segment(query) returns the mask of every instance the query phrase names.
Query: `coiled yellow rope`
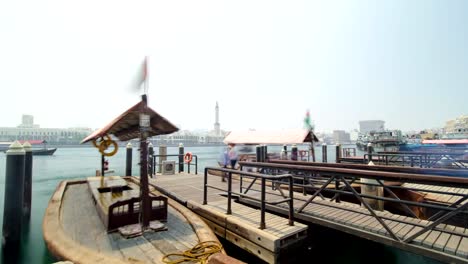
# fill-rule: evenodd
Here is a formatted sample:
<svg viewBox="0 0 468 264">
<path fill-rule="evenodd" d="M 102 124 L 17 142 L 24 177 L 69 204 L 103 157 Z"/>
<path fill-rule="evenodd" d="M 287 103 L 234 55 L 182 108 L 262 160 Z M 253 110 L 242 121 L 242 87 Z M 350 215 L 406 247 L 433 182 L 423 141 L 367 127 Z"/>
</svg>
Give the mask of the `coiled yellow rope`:
<svg viewBox="0 0 468 264">
<path fill-rule="evenodd" d="M 199 243 L 191 249 L 187 250 L 182 253 L 171 253 L 164 256 L 162 260 L 165 263 L 171 264 L 175 264 L 185 262 L 198 262 L 203 264 L 207 262 L 207 260 L 211 255 L 222 251 L 222 246 L 219 242 L 213 241 L 206 241 Z M 170 260 L 169 257 L 173 257 L 174 260 Z"/>
</svg>

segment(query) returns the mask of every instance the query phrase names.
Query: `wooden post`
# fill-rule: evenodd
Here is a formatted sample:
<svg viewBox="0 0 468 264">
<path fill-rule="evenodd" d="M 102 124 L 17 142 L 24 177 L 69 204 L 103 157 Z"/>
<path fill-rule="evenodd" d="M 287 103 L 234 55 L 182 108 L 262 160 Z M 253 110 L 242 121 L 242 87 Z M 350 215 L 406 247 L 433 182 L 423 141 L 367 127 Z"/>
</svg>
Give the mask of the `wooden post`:
<svg viewBox="0 0 468 264">
<path fill-rule="evenodd" d="M 265 144 L 263 147 L 263 162 L 269 161 L 268 160 L 268 152 L 267 147 Z"/>
<path fill-rule="evenodd" d="M 322 146 L 322 162 L 327 163 L 327 147 L 326 143 L 323 143 Z"/>
<path fill-rule="evenodd" d="M 105 157 L 102 153 L 101 155 L 101 176 L 104 177 L 105 175 Z"/>
<path fill-rule="evenodd" d="M 131 176 L 132 174 L 132 144 L 129 142 L 126 146 L 126 171 L 125 175 L 127 176 Z"/>
<path fill-rule="evenodd" d="M 341 162 L 341 146 L 342 145 L 338 144 L 336 146 L 336 161 L 334 162 L 339 163 Z"/>
<path fill-rule="evenodd" d="M 23 147 L 25 151 L 25 170 L 24 179 L 23 202 L 23 216 L 25 221 L 28 222 L 30 221 L 31 207 L 32 180 L 32 171 L 33 163 L 32 148 L 30 143 L 26 141 L 23 145 Z"/>
<path fill-rule="evenodd" d="M 13 142 L 6 153 L 6 166 L 5 183 L 4 202 L 3 225 L 2 243 L 3 253 L 7 255 L 17 252 L 19 250 L 20 246 L 22 227 L 22 214 L 24 178 L 25 170 L 25 152 L 23 146 L 17 141 Z"/>
<path fill-rule="evenodd" d="M 184 147 L 182 143 L 179 143 L 179 172 L 183 172 L 184 170 Z M 190 166 L 189 164 L 188 166 Z"/>
<path fill-rule="evenodd" d="M 288 158 L 287 145 L 283 145 L 283 150 L 281 151 L 284 151 L 284 155 L 285 153 L 284 158 L 286 161 Z"/>
<path fill-rule="evenodd" d="M 167 155 L 167 147 L 164 145 L 160 145 L 159 147 L 159 151 L 158 168 L 158 172 L 162 173 L 162 165 L 163 161 L 167 160 L 167 156 L 164 155 Z"/>
</svg>

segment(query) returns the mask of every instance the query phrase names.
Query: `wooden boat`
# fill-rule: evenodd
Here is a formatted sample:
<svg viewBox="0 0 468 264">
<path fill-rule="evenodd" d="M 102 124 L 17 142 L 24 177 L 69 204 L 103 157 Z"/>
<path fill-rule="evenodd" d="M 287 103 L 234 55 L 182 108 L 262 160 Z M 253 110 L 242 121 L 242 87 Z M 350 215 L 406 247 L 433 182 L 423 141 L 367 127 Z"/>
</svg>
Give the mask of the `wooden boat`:
<svg viewBox="0 0 468 264">
<path fill-rule="evenodd" d="M 154 189 L 150 189 L 148 183 L 148 168 L 147 159 L 142 158 L 141 162 L 140 177 L 102 176 L 69 181 L 61 181 L 47 206 L 43 222 L 43 232 L 45 243 L 52 254 L 60 260 L 66 260 L 76 263 L 165 263 L 178 260 L 189 255 L 197 261 L 218 255 L 223 259 L 227 257 L 217 237 L 201 218 L 183 206 L 159 193 Z M 102 162 L 104 157 L 116 152 L 117 144 L 109 135 L 124 141 L 140 137 L 140 149 L 142 157 L 147 156 L 147 136 L 172 133 L 178 130 L 175 126 L 148 107 L 145 94 L 142 101 L 132 107 L 103 128 L 95 132 L 83 140 L 82 143 L 92 141 L 102 154 Z M 116 150 L 109 152 L 108 148 L 113 146 Z M 145 127 L 145 120 L 141 121 L 140 118 L 145 118 L 148 122 Z M 231 257 L 230 261 L 239 262 Z"/>
<path fill-rule="evenodd" d="M 57 149 L 58 148 L 47 148 L 46 144 L 48 143 L 44 140 L 21 140 L 19 141 L 22 145 L 23 144 L 27 141 L 31 144 L 32 148 L 32 154 L 36 156 L 38 156 L 53 155 Z M 7 151 L 9 147 L 13 142 L 1 142 L 0 144 L 0 148 L 3 152 Z M 39 145 L 41 145 L 41 147 L 35 147 Z"/>
</svg>

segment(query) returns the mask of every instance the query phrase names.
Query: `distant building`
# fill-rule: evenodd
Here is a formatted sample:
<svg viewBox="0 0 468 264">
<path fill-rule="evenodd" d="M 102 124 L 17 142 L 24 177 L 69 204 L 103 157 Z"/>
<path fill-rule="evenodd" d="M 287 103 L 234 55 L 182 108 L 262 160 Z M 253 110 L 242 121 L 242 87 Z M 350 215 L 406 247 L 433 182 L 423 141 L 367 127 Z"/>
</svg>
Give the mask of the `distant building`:
<svg viewBox="0 0 468 264">
<path fill-rule="evenodd" d="M 351 135 L 343 130 L 334 130 L 333 133 L 333 139 L 335 143 L 335 144 L 339 144 L 348 143 L 351 141 L 350 136 Z"/>
<path fill-rule="evenodd" d="M 379 131 L 384 131 L 385 129 L 384 127 L 385 121 L 379 120 L 362 120 L 364 121 L 359 121 L 359 128 L 360 126 L 359 132 L 364 134 L 372 131 L 381 132 Z"/>
<path fill-rule="evenodd" d="M 38 124 L 34 124 L 34 119 L 32 115 L 22 115 L 22 123 L 16 127 L 0 127 L 0 141 L 28 140 L 45 140 L 49 143 L 54 144 L 79 144 L 81 140 L 93 132 L 93 130 L 89 128 L 40 128 Z"/>
<path fill-rule="evenodd" d="M 463 115 L 455 119 L 447 121 L 445 127 L 444 126 L 445 134 L 445 135 L 449 137 L 452 136 L 457 137 L 459 136 L 468 135 L 468 115 Z"/>
<path fill-rule="evenodd" d="M 215 119 L 214 128 L 214 132 L 216 136 L 220 136 L 221 134 L 219 119 L 219 109 L 218 102 L 216 102 L 215 111 Z"/>
</svg>

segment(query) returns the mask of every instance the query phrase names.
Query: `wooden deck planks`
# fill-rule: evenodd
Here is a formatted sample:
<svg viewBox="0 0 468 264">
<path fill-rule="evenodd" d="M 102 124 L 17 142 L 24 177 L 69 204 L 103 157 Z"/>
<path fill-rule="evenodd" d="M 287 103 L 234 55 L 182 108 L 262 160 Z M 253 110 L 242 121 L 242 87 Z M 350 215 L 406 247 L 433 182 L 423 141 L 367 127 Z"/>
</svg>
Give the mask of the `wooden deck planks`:
<svg viewBox="0 0 468 264">
<path fill-rule="evenodd" d="M 302 213 L 323 219 L 346 226 L 347 225 L 371 233 L 389 237 L 387 230 L 373 217 L 369 214 L 368 210 L 357 204 L 352 204 L 344 202 L 339 203 L 324 201 L 318 196 L 314 201 L 306 206 Z M 468 253 L 462 248 L 468 246 L 468 240 L 459 236 L 439 231 L 433 231 L 424 233 L 415 239 L 412 243 L 422 245 L 426 248 L 430 248 L 442 252 L 464 256 Z M 406 238 L 423 228 L 411 224 L 407 224 L 392 220 L 385 219 L 384 221 L 396 235 L 402 239 Z M 259 216 L 254 212 L 249 211 L 248 209 L 237 208 L 232 210 L 235 215 L 237 210 L 241 210 L 238 213 L 249 218 L 247 219 L 241 219 L 252 228 L 257 228 L 259 223 Z M 396 220 L 403 220 L 412 222 L 415 224 L 422 224 L 426 225 L 430 223 L 424 220 L 414 219 L 410 217 L 396 215 L 386 212 L 377 212 L 378 215 L 394 218 Z M 435 187 L 419 184 L 412 184 L 408 186 L 429 190 L 450 190 L 457 193 L 462 193 L 467 190 L 444 187 Z M 189 188 L 189 194 L 185 188 L 177 188 L 177 195 L 183 198 L 188 197 L 201 197 L 196 199 L 202 200 L 201 193 L 193 194 L 195 188 Z M 300 207 L 310 196 L 305 196 L 300 193 L 296 193 L 294 204 L 296 209 Z M 281 229 L 281 222 L 275 222 L 274 218 L 266 217 L 266 223 L 267 227 L 275 228 Z M 166 188 L 171 191 L 176 190 L 166 180 L 161 177 L 155 181 L 163 188 Z M 208 204 L 213 205 L 215 202 L 226 198 L 214 195 L 209 195 Z M 203 179 L 192 177 L 186 184 L 194 185 L 197 184 L 202 185 Z M 444 195 L 447 197 L 439 197 L 441 201 L 452 203 L 457 196 L 449 195 Z M 227 184 L 222 182 L 218 179 L 215 181 L 209 181 L 209 183 L 227 189 Z M 267 199 L 271 199 L 275 196 L 279 196 L 280 192 L 274 193 L 272 189 L 267 189 Z M 239 182 L 233 181 L 233 190 L 238 190 Z M 221 212 L 225 213 L 222 208 L 225 210 L 225 206 L 220 204 L 217 209 Z M 247 194 L 259 197 L 259 192 L 251 192 Z M 357 212 L 342 210 L 345 208 L 351 208 Z M 210 190 L 209 193 L 222 193 L 215 190 Z M 279 207 L 283 208 L 287 208 L 286 204 L 280 204 Z M 444 225 L 443 228 L 456 229 L 453 227 Z M 339 208 L 329 207 L 333 204 Z M 271 234 L 278 235 L 276 230 Z M 258 219 L 252 222 L 251 218 Z M 247 186 L 244 182 L 244 188 Z"/>
</svg>

